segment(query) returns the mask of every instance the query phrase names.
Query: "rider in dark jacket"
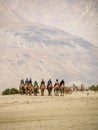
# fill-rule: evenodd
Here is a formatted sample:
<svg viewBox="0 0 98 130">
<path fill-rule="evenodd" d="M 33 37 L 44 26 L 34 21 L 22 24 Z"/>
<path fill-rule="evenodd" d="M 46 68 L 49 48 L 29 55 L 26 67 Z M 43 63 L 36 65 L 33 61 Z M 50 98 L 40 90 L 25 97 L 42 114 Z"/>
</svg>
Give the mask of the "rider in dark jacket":
<svg viewBox="0 0 98 130">
<path fill-rule="evenodd" d="M 26 84 L 28 84 L 29 83 L 28 78 L 26 78 L 25 83 Z"/>
<path fill-rule="evenodd" d="M 60 87 L 62 84 L 65 84 L 64 80 L 62 79 L 60 83 Z"/>
<path fill-rule="evenodd" d="M 22 79 L 21 78 L 20 84 L 24 84 L 24 80 Z"/>
<path fill-rule="evenodd" d="M 33 84 L 32 83 L 31 77 L 29 81 L 28 80 L 29 84 Z"/>
<path fill-rule="evenodd" d="M 45 84 L 44 78 L 43 80 L 42 78 L 41 85 L 44 84 Z"/>
</svg>

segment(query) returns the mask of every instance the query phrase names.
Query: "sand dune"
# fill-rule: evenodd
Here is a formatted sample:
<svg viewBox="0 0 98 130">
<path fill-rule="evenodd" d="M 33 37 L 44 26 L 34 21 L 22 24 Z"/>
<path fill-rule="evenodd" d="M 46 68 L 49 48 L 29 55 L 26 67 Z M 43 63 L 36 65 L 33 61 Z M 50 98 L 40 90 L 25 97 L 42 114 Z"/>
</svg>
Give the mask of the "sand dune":
<svg viewBox="0 0 98 130">
<path fill-rule="evenodd" d="M 47 96 L 47 91 L 45 95 L 43 97 L 39 95 L 37 97 L 35 96 L 16 95 L 4 96 L 0 96 L 0 130 L 84 130 L 82 129 L 89 130 L 97 130 L 98 126 L 98 93 L 91 92 L 90 91 L 88 96 L 87 93 L 87 92 L 80 93 L 82 92 L 74 93 L 69 95 L 65 95 L 64 97 L 59 96 L 57 97 L 53 95 L 52 97 Z"/>
</svg>

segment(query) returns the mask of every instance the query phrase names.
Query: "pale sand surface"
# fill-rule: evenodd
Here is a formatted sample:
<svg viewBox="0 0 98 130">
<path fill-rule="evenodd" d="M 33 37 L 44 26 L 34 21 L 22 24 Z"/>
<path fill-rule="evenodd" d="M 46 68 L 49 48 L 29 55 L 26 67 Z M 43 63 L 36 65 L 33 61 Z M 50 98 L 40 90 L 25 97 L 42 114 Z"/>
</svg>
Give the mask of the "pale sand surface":
<svg viewBox="0 0 98 130">
<path fill-rule="evenodd" d="M 4 96 L 0 95 L 0 130 L 98 130 L 98 93 L 91 92 L 90 91 L 88 96 L 86 91 L 82 93 L 80 92 L 75 92 L 75 93 L 68 95 L 63 96 L 65 97 L 59 96 L 57 97 L 53 95 L 52 97 L 47 96 L 47 92 L 46 91 L 45 96 L 40 96 L 39 94 L 36 98 L 36 96 L 16 95 Z"/>
</svg>

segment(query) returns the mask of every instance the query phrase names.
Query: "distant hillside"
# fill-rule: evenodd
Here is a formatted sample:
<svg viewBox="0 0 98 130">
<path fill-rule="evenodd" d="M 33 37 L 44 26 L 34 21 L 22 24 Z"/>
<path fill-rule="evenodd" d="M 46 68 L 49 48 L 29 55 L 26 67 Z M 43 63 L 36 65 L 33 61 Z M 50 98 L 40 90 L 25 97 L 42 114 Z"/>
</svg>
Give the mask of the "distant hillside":
<svg viewBox="0 0 98 130">
<path fill-rule="evenodd" d="M 23 78 L 25 79 L 26 77 L 31 78 L 34 80 L 38 80 L 39 81 L 43 78 L 48 81 L 48 78 L 52 78 L 54 83 L 56 78 L 62 79 L 63 78 L 64 79 L 66 83 L 71 82 L 75 83 L 79 83 L 84 82 L 82 83 L 90 84 L 97 83 L 98 61 L 97 55 L 98 49 L 89 42 L 81 38 L 77 37 L 59 29 L 48 26 L 40 25 L 31 25 L 33 26 L 23 27 L 19 28 L 18 26 L 14 28 L 15 27 L 9 28 L 2 28 L 0 31 L 0 37 L 2 37 L 2 39 L 0 39 L 0 50 L 1 48 L 0 55 L 0 85 L 0 89 L 8 87 L 18 87 L 20 79 Z"/>
<path fill-rule="evenodd" d="M 53 26 L 59 28 L 68 32 L 84 38 L 91 42 L 93 44 L 97 46 L 98 46 L 98 35 L 97 37 L 98 31 L 98 0 L 1 0 L 0 3 L 0 26 L 5 26 L 5 24 L 7 24 L 6 26 L 9 26 L 13 24 L 30 24 L 34 23 L 48 25 Z"/>
</svg>

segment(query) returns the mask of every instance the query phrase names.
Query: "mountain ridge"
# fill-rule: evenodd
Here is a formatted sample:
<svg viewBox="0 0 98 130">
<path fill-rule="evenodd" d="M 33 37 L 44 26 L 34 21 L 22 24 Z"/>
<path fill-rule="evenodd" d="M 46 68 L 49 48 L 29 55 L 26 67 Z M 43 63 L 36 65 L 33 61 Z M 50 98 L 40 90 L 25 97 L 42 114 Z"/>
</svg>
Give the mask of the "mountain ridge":
<svg viewBox="0 0 98 130">
<path fill-rule="evenodd" d="M 45 0 L 40 1 L 38 0 L 27 0 L 29 1 L 24 0 L 18 1 L 20 0 L 13 0 L 15 1 L 9 0 L 1 0 L 2 3 L 0 7 L 3 7 L 4 5 L 4 9 L 2 12 L 4 15 L 5 13 L 4 18 L 6 20 L 2 20 L 3 18 L 3 14 L 0 20 L 0 24 L 8 23 L 13 24 L 13 23 L 22 24 L 30 24 L 35 23 L 47 25 L 59 28 L 68 32 L 84 38 L 85 39 L 89 41 L 91 41 L 92 44 L 97 45 L 98 38 L 97 33 L 98 35 L 97 29 L 98 31 L 98 12 L 97 8 L 98 2 L 97 0 L 92 1 L 92 0 L 69 0 L 53 0 L 55 1 L 49 0 L 45 1 Z M 9 23 L 7 19 L 11 19 L 11 21 Z"/>
<path fill-rule="evenodd" d="M 72 82 L 73 83 L 81 83 L 90 84 L 95 82 L 96 84 L 97 80 L 97 65 L 98 67 L 97 51 L 98 49 L 90 43 L 83 39 L 74 36 L 68 33 L 63 31 L 56 28 L 51 27 L 42 25 L 34 26 L 35 25 L 27 27 L 27 26 L 20 29 L 19 30 L 14 28 L 6 30 L 6 29 L 1 33 L 0 34 L 2 38 L 0 42 L 0 48 L 2 48 L 0 54 L 1 55 L 0 62 L 0 66 L 1 70 L 0 71 L 1 77 L 0 82 L 1 86 L 18 86 L 21 78 L 27 78 L 25 77 L 32 78 L 34 82 L 34 80 L 38 80 L 39 82 L 43 78 L 48 81 L 48 78 L 52 78 L 54 82 L 57 77 L 60 81 L 63 77 L 66 83 Z M 93 73 L 93 78 L 92 76 Z"/>
<path fill-rule="evenodd" d="M 98 35 L 97 37 L 98 31 L 98 10 L 97 6 L 98 0 L 91 1 L 93 0 L 46 0 L 40 0 L 42 1 L 36 0 L 1 0 L 0 3 L 0 50 L 1 48 L 0 55 L 0 76 L 1 74 L 0 83 L 1 89 L 9 87 L 18 87 L 21 78 L 32 78 L 33 81 L 38 79 L 38 83 L 43 78 L 47 81 L 50 77 L 54 82 L 57 77 L 59 80 L 64 79 L 66 83 L 83 83 L 87 85 L 96 84 L 98 83 L 97 76 L 98 78 Z"/>
</svg>

